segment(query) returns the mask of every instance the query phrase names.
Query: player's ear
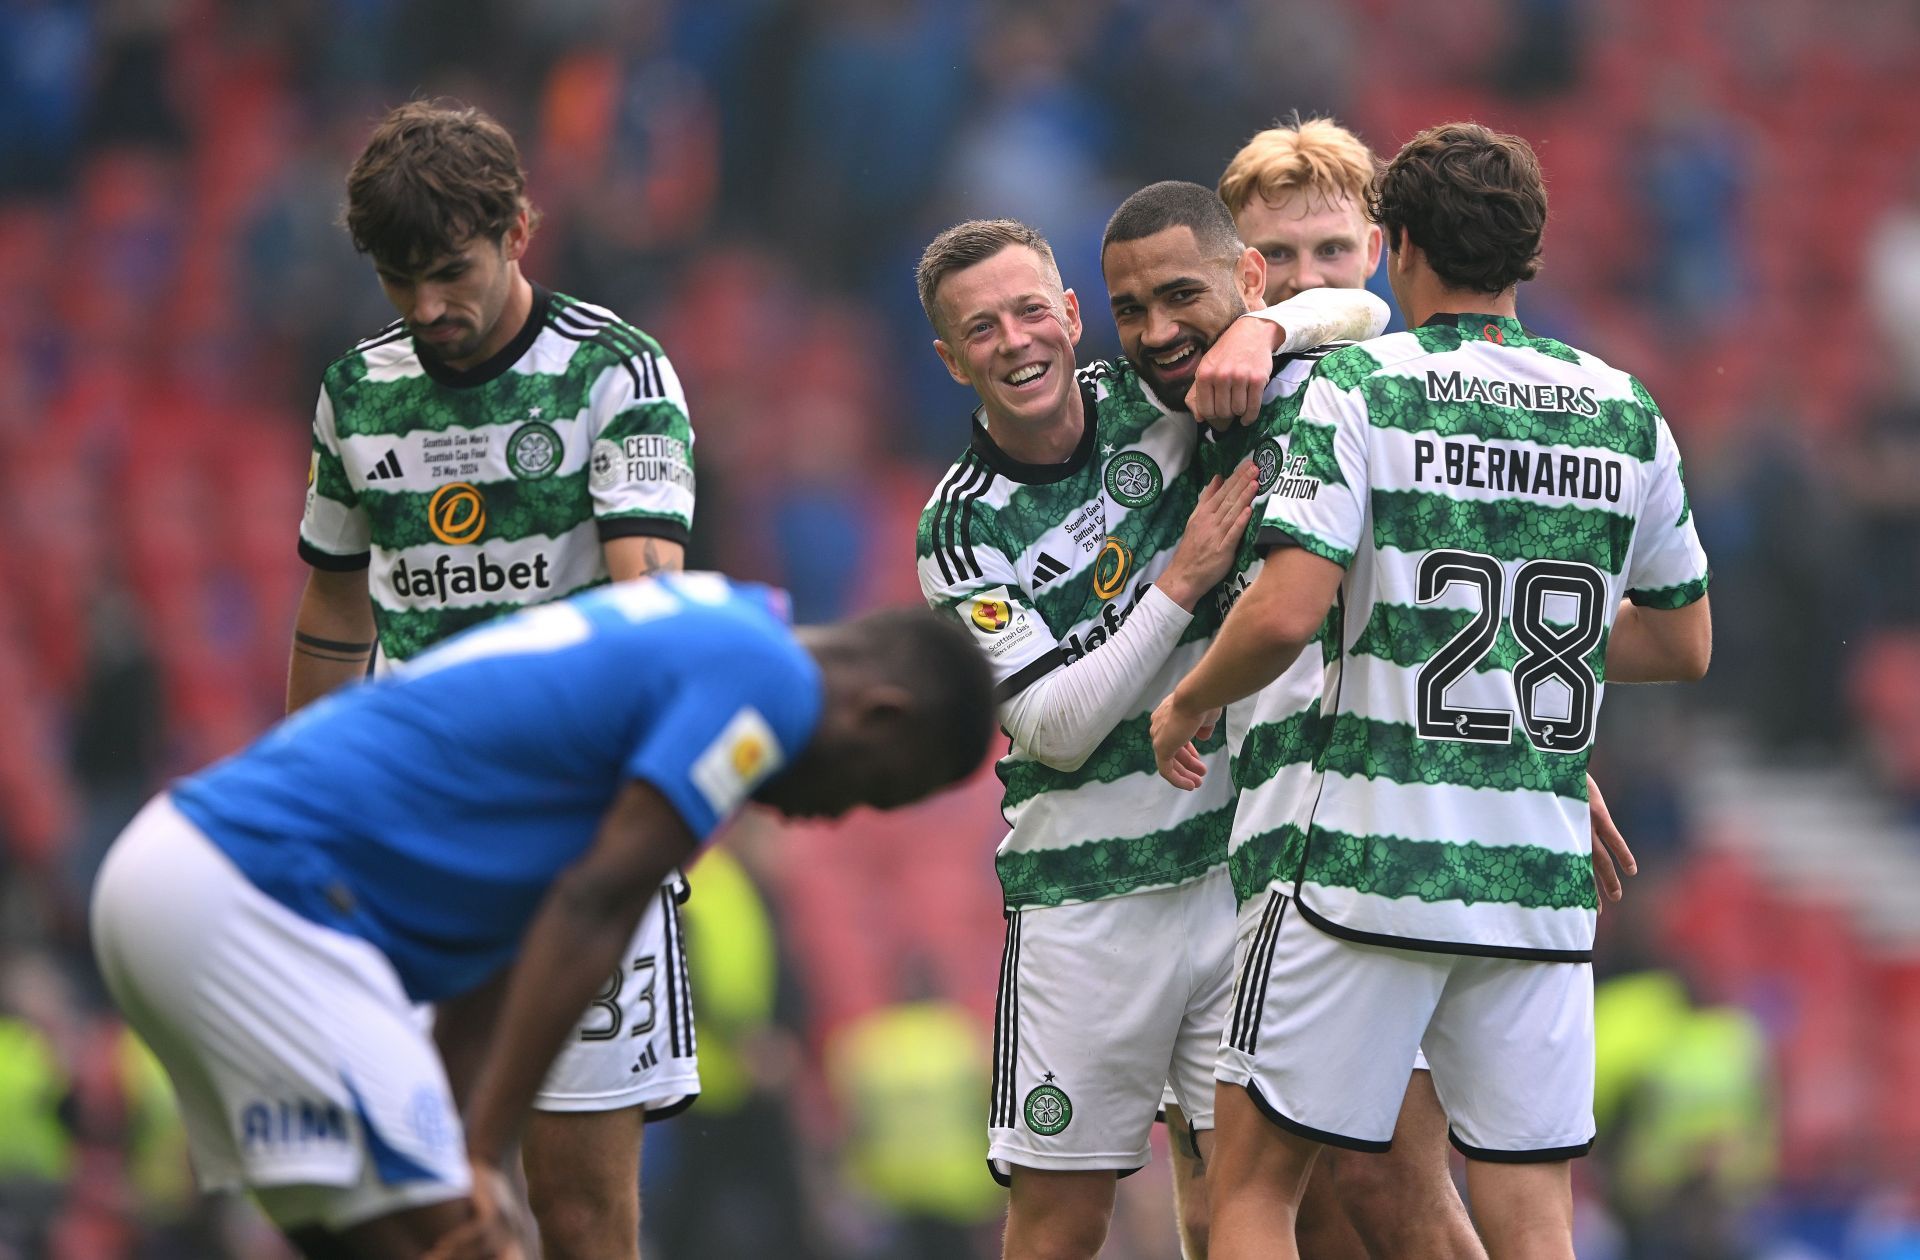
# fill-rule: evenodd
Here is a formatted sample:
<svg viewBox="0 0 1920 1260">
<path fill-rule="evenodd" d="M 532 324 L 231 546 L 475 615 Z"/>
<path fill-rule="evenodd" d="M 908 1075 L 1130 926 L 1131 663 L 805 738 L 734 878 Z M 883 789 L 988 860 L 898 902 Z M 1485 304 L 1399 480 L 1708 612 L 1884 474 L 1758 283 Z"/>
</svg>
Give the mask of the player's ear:
<svg viewBox="0 0 1920 1260">
<path fill-rule="evenodd" d="M 895 683 L 875 682 L 868 685 L 861 694 L 859 713 L 862 727 L 870 732 L 886 734 L 898 731 L 913 709 L 913 694 L 906 688 Z"/>
<path fill-rule="evenodd" d="M 1411 260 L 1410 255 L 1412 248 L 1410 236 L 1406 229 L 1402 228 L 1397 230 L 1388 242 L 1387 266 L 1390 277 L 1394 275 L 1405 275 Z"/>
<path fill-rule="evenodd" d="M 528 210 L 523 206 L 506 229 L 502 239 L 502 248 L 507 261 L 516 262 L 525 254 L 531 235 L 531 224 Z"/>
<path fill-rule="evenodd" d="M 1062 294 L 1062 300 L 1065 326 L 1072 344 L 1078 346 L 1084 331 L 1077 295 L 1072 288 L 1065 288 Z"/>
<path fill-rule="evenodd" d="M 914 693 L 894 682 L 875 682 L 860 699 L 860 709 L 870 717 L 891 720 L 905 716 L 914 706 Z"/>
<path fill-rule="evenodd" d="M 1384 237 L 1381 227 L 1377 224 L 1368 224 L 1365 237 L 1365 248 L 1367 256 L 1366 274 L 1369 278 L 1377 271 L 1383 250 Z"/>
<path fill-rule="evenodd" d="M 951 348 L 942 339 L 937 339 L 932 343 L 938 356 L 954 381 L 962 385 L 971 386 L 972 383 L 963 370 L 959 358 Z"/>
<path fill-rule="evenodd" d="M 1266 288 L 1267 270 L 1265 257 L 1259 250 L 1252 247 L 1245 247 L 1235 265 L 1235 278 L 1240 297 L 1249 308 L 1258 309 L 1265 306 L 1264 296 Z"/>
</svg>

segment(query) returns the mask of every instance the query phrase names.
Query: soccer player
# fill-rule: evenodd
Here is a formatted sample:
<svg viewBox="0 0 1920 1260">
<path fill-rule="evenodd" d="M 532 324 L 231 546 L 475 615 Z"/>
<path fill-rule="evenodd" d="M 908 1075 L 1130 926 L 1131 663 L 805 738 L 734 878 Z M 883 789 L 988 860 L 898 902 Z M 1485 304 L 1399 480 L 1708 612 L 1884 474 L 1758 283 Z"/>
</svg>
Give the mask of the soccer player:
<svg viewBox="0 0 1920 1260">
<path fill-rule="evenodd" d="M 299 550 L 313 570 L 297 618 L 288 691 L 289 711 L 362 676 L 376 636 L 384 659 L 400 662 L 467 626 L 604 582 L 680 568 L 693 510 L 692 436 L 680 383 L 658 344 L 608 311 L 532 284 L 519 267 L 536 223 L 512 136 L 479 109 L 416 101 L 393 110 L 377 127 L 348 175 L 346 226 L 401 318 L 327 368 L 315 414 L 312 466 Z M 644 917 L 622 966 L 608 970 L 541 1095 L 522 1150 L 528 1190 L 549 1260 L 633 1260 L 638 1254 L 638 1172 L 643 1124 L 686 1107 L 698 1092 L 697 1053 L 676 905 L 686 888 L 677 875 Z"/>
<path fill-rule="evenodd" d="M 555 1055 L 587 1006 L 594 996 L 669 874 L 750 797 L 796 816 L 834 816 L 858 804 L 894 808 L 961 779 L 980 762 L 992 731 L 991 676 L 967 637 L 924 610 L 900 610 L 796 632 L 784 625 L 782 597 L 704 573 L 623 584 L 537 607 L 469 631 L 378 678 L 303 709 L 241 753 L 176 784 L 149 804 L 111 848 L 93 893 L 92 934 L 100 967 L 122 1011 L 159 1056 L 179 1094 L 197 1172 L 205 1188 L 247 1187 L 308 1260 L 518 1254 L 500 1234 L 501 1166 Z M 444 1003 L 462 1032 L 439 1031 L 446 1059 L 479 1062 L 461 1123 L 440 1055 L 414 1015 L 412 1002 Z"/>
<path fill-rule="evenodd" d="M 1232 159 L 1218 186 L 1241 239 L 1267 261 L 1266 300 L 1277 303 L 1325 287 L 1360 288 L 1371 277 L 1380 256 L 1381 229 L 1366 218 L 1364 198 L 1378 163 L 1362 141 L 1329 119 L 1313 119 L 1260 132 Z M 1298 1227 L 1304 1250 L 1317 1257 L 1386 1260 L 1405 1255 L 1461 1260 L 1484 1256 L 1447 1167 L 1446 1122 L 1423 1058 L 1417 1055 L 1390 1151 L 1377 1154 L 1323 1152 L 1300 1207 Z M 1263 859 L 1290 822 L 1296 795 L 1311 782 L 1309 729 L 1319 710 L 1320 662 L 1304 658 L 1273 684 L 1229 711 L 1226 723 L 1231 768 L 1239 795 L 1230 843 L 1235 890 L 1243 906 L 1266 890 Z M 1226 236 L 1210 200 L 1188 190 L 1182 212 L 1143 217 L 1134 230 L 1156 229 L 1123 254 L 1139 263 L 1127 284 L 1134 334 L 1122 338 L 1136 364 L 1197 326 L 1172 278 L 1206 274 L 1208 263 L 1196 241 Z M 1284 466 L 1287 438 L 1316 352 L 1283 360 L 1263 387 L 1261 412 L 1252 426 L 1222 430 L 1204 450 L 1222 467 L 1252 454 L 1263 473 L 1256 515 Z M 1631 871 L 1632 858 L 1590 780 L 1595 879 L 1607 900 L 1622 895 L 1615 856 Z M 1176 1145 L 1173 1163 L 1183 1234 L 1205 1233 L 1204 1172 L 1186 1145 Z M 1217 417 L 1239 413 L 1244 407 L 1225 391 L 1250 389 L 1222 375 L 1210 350 L 1196 374 L 1196 405 Z M 1255 520 L 1221 596 L 1225 608 L 1256 577 L 1261 563 Z M 1223 354 L 1238 340 L 1266 338 L 1269 326 L 1247 323 L 1220 331 Z M 1108 248 L 1109 289 L 1121 249 Z M 1228 355 L 1227 372 L 1248 361 L 1245 355 Z M 1257 924 L 1257 915 L 1240 925 L 1243 939 Z M 1200 1255 L 1205 1248 L 1189 1237 L 1188 1253 Z"/>
<path fill-rule="evenodd" d="M 1391 1143 L 1414 1049 L 1424 1046 L 1455 1145 L 1467 1156 L 1470 1199 L 1490 1255 L 1571 1258 L 1571 1160 L 1593 1141 L 1592 941 L 1597 903 L 1589 857 L 1585 769 L 1604 684 L 1699 678 L 1711 655 L 1706 570 L 1666 423 L 1639 382 L 1590 355 L 1528 333 L 1517 320 L 1516 287 L 1535 273 L 1548 204 L 1537 161 L 1525 142 L 1472 124 L 1446 124 L 1411 139 L 1377 180 L 1368 209 L 1390 246 L 1389 282 L 1413 331 L 1328 355 L 1307 387 L 1291 437 L 1288 482 L 1269 496 L 1264 517 L 1268 558 L 1203 659 L 1153 714 L 1153 742 L 1162 773 L 1178 786 L 1203 788 L 1209 766 L 1190 741 L 1212 710 L 1258 690 L 1289 667 L 1335 609 L 1311 792 L 1273 862 L 1273 880 L 1238 982 L 1233 1033 L 1221 1056 L 1213 1198 L 1214 1256 L 1294 1255 L 1294 1207 L 1322 1144 L 1381 1151 Z"/>
<path fill-rule="evenodd" d="M 1002 220 L 960 223 L 930 243 L 919 266 L 919 292 L 948 372 L 979 394 L 969 449 L 942 479 L 919 524 L 918 569 L 927 601 L 968 626 L 991 662 L 1011 751 L 999 766 L 1011 830 L 996 859 L 1009 919 L 997 1024 L 989 1163 L 1012 1190 L 1005 1247 L 1008 1257 L 1095 1255 L 1110 1223 L 1117 1174 L 1142 1167 L 1163 1084 L 1170 1081 L 1197 1127 L 1210 1127 L 1211 1078 L 1231 972 L 1233 905 L 1223 866 L 1232 792 L 1224 777 L 1198 796 L 1172 792 L 1154 779 L 1145 720 L 1171 680 L 1198 656 L 1212 625 L 1211 595 L 1249 522 L 1252 467 L 1205 485 L 1191 471 L 1200 431 L 1127 365 L 1096 364 L 1077 374 L 1074 349 L 1082 331 L 1076 295 L 1063 287 L 1047 242 L 1024 224 Z M 1289 343 L 1324 340 L 1326 316 L 1309 304 L 1268 314 L 1289 321 Z M 1374 298 L 1341 295 L 1354 331 L 1366 331 Z M 1257 351 L 1263 378 L 1272 355 Z M 1169 380 L 1192 368 L 1166 365 Z"/>
<path fill-rule="evenodd" d="M 1245 245 L 1260 252 L 1267 265 L 1266 299 L 1274 303 L 1321 287 L 1360 288 L 1373 276 L 1381 256 L 1382 230 L 1366 217 L 1366 194 L 1379 163 L 1364 142 L 1331 119 L 1317 118 L 1263 129 L 1232 158 L 1217 188 Z M 1446 1121 L 1423 1056 L 1416 1055 L 1390 1151 L 1374 1154 L 1322 1153 L 1299 1211 L 1299 1237 L 1307 1255 L 1391 1260 L 1399 1256 L 1468 1260 L 1484 1257 L 1449 1171 Z M 1243 907 L 1265 893 L 1273 849 L 1288 832 L 1299 793 L 1310 787 L 1313 724 L 1318 718 L 1322 678 L 1317 654 L 1308 652 L 1293 668 L 1233 710 L 1227 725 L 1235 781 L 1240 793 L 1231 845 L 1237 857 L 1235 887 Z M 1288 437 L 1312 361 L 1300 358 L 1274 376 L 1273 398 L 1257 425 L 1244 431 L 1272 485 L 1288 465 Z M 1246 588 L 1261 570 L 1257 522 L 1242 548 L 1228 597 Z M 1595 871 L 1610 876 L 1612 864 L 1596 851 Z M 1611 820 L 1595 817 L 1596 834 L 1612 832 Z M 1243 937 L 1257 927 L 1257 914 L 1241 925 Z"/>
<path fill-rule="evenodd" d="M 1365 217 L 1365 194 L 1377 164 L 1371 150 L 1354 134 L 1329 118 L 1314 118 L 1264 129 L 1251 138 L 1230 161 L 1216 187 L 1246 245 L 1261 252 L 1266 264 L 1265 298 L 1270 305 L 1319 287 L 1362 288 L 1375 273 L 1382 253 L 1382 230 Z"/>
<path fill-rule="evenodd" d="M 1191 385 L 1196 407 L 1233 414 L 1246 410 L 1246 396 L 1259 400 L 1253 425 L 1230 425 L 1203 438 L 1199 458 L 1207 472 L 1230 469 L 1249 459 L 1257 471 L 1256 510 L 1287 477 L 1286 443 L 1300 393 L 1322 350 L 1293 355 L 1267 366 L 1267 380 L 1237 383 L 1242 398 L 1232 398 L 1214 381 L 1215 397 L 1202 399 L 1216 364 L 1208 349 L 1226 337 L 1267 344 L 1272 324 L 1251 321 L 1234 328 L 1237 314 L 1262 302 L 1261 253 L 1243 243 L 1227 206 L 1214 191 L 1189 183 L 1168 180 L 1138 191 L 1119 208 L 1106 230 L 1102 257 L 1112 310 L 1126 357 L 1168 406 L 1183 406 Z M 1407 1140 L 1374 1163 L 1393 1160 L 1395 1165 L 1349 1181 L 1355 1192 L 1372 1185 L 1379 1193 L 1351 1203 L 1353 1223 L 1325 1173 L 1312 1179 L 1299 1225 L 1312 1254 L 1325 1260 L 1366 1260 L 1370 1238 L 1376 1255 L 1481 1256 L 1448 1172 L 1443 1119 L 1435 1102 L 1428 1117 L 1416 1091 L 1426 1074 L 1413 1073 Z M 1318 710 L 1319 662 L 1305 660 L 1244 704 L 1233 706 L 1224 724 L 1234 805 L 1227 860 L 1237 907 L 1255 905 L 1236 927 L 1236 950 L 1243 950 L 1255 927 L 1277 830 L 1265 821 L 1276 805 L 1289 808 L 1311 772 L 1309 735 Z M 1194 1128 L 1175 1103 L 1163 1103 L 1175 1140 L 1173 1162 L 1179 1225 L 1186 1254 L 1198 1258 L 1207 1252 L 1207 1199 L 1200 1145 L 1182 1137 Z M 1217 596 L 1221 616 L 1261 568 L 1252 529 L 1243 534 L 1229 577 Z M 1362 192 L 1372 168 L 1363 165 L 1357 173 Z M 1366 277 L 1356 270 L 1339 277 L 1357 284 Z M 1346 191 L 1337 184 L 1320 194 L 1334 197 Z"/>
</svg>

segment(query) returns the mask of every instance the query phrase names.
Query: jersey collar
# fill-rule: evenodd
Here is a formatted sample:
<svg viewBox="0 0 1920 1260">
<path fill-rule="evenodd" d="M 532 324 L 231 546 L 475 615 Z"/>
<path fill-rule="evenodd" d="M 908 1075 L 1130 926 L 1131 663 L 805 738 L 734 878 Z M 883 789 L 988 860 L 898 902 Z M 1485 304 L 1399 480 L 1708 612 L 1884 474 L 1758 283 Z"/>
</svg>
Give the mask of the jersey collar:
<svg viewBox="0 0 1920 1260">
<path fill-rule="evenodd" d="M 1026 484 L 1052 484 L 1067 480 L 1086 466 L 1094 450 L 1097 425 L 1097 410 L 1094 392 L 1090 383 L 1083 379 L 1078 382 L 1083 404 L 1083 430 L 1080 440 L 1068 460 L 1055 464 L 1031 464 L 1014 459 L 998 446 L 983 423 L 984 405 L 974 410 L 972 427 L 972 450 L 994 471 L 1014 481 Z"/>
<path fill-rule="evenodd" d="M 469 388 L 485 384 L 501 376 L 527 353 L 545 325 L 550 305 L 551 293 L 539 284 L 532 284 L 533 299 L 526 321 L 510 342 L 488 359 L 470 369 L 458 370 L 448 367 L 427 353 L 415 350 L 423 369 L 430 378 L 443 385 L 458 388 Z"/>
<path fill-rule="evenodd" d="M 1530 337 L 1518 319 L 1510 317 L 1476 313 L 1448 313 L 1432 314 L 1423 324 L 1422 328 L 1445 327 L 1457 328 L 1466 339 L 1479 339 L 1501 344 L 1519 343 Z"/>
</svg>

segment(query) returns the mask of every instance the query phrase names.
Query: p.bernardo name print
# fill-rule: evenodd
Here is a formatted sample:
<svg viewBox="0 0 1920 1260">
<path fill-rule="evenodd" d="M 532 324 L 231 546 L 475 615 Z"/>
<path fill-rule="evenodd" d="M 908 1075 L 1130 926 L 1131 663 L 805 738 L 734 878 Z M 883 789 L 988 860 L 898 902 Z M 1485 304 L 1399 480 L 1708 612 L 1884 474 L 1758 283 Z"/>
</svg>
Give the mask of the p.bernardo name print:
<svg viewBox="0 0 1920 1260">
<path fill-rule="evenodd" d="M 1620 457 L 1558 452 L 1524 444 L 1487 442 L 1471 439 L 1417 439 L 1413 441 L 1415 485 L 1429 484 L 1489 490 L 1497 492 L 1581 499 L 1619 504 L 1623 490 L 1624 466 Z"/>
</svg>

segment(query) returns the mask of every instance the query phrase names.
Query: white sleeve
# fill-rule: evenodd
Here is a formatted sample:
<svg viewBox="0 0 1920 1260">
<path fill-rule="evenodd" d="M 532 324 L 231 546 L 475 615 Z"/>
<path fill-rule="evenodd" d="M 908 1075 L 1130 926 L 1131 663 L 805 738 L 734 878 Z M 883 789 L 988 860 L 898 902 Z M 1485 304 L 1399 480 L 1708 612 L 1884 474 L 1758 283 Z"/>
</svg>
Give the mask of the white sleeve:
<svg viewBox="0 0 1920 1260">
<path fill-rule="evenodd" d="M 1297 353 L 1335 340 L 1364 341 L 1380 335 L 1390 319 L 1390 309 L 1379 297 L 1364 289 L 1317 288 L 1304 291 L 1277 305 L 1247 312 L 1248 316 L 1282 325 L 1287 335 L 1276 353 Z"/>
<path fill-rule="evenodd" d="M 1068 665 L 1055 668 L 1004 702 L 1000 708 L 1002 725 L 1017 748 L 1056 770 L 1076 770 L 1137 703 L 1142 686 L 1158 672 L 1193 617 L 1156 586 L 1150 586 L 1123 624 L 1102 646 Z"/>
</svg>

